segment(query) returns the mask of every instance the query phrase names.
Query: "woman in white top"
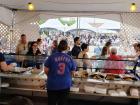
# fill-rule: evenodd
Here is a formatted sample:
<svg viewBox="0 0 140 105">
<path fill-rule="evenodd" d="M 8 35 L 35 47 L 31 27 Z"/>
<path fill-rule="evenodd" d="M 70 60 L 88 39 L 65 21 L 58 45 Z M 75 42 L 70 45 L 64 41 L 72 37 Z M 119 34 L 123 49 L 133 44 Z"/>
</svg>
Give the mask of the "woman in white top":
<svg viewBox="0 0 140 105">
<path fill-rule="evenodd" d="M 91 61 L 85 58 L 88 58 L 87 52 L 89 51 L 89 47 L 88 44 L 84 43 L 81 45 L 81 48 L 83 50 L 79 53 L 78 58 L 79 58 L 78 61 L 78 67 L 80 67 L 79 70 L 86 70 L 87 68 L 91 68 L 92 66 L 93 65 L 89 62 Z"/>
<path fill-rule="evenodd" d="M 135 52 L 133 52 L 133 55 L 129 55 L 123 57 L 125 58 L 130 58 L 136 60 L 139 58 L 140 54 L 140 43 L 134 43 L 133 46 Z"/>
</svg>

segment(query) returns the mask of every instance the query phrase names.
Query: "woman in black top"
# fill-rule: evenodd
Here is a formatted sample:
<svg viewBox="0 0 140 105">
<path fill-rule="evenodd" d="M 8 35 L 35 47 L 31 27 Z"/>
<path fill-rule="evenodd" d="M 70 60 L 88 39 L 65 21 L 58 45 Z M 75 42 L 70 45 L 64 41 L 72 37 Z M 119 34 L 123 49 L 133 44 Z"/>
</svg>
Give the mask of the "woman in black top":
<svg viewBox="0 0 140 105">
<path fill-rule="evenodd" d="M 28 53 L 27 51 L 27 55 L 32 55 L 31 56 L 31 59 L 30 56 L 28 56 L 28 58 L 25 64 L 25 67 L 31 67 L 36 66 L 36 68 L 40 69 L 40 64 L 37 59 L 39 59 L 35 56 L 40 55 L 41 55 L 41 53 L 36 42 L 32 42 L 30 47 L 29 48 Z"/>
<path fill-rule="evenodd" d="M 41 53 L 38 47 L 36 42 L 32 42 L 30 47 L 29 48 L 28 53 L 27 51 L 27 55 L 41 55 Z"/>
</svg>

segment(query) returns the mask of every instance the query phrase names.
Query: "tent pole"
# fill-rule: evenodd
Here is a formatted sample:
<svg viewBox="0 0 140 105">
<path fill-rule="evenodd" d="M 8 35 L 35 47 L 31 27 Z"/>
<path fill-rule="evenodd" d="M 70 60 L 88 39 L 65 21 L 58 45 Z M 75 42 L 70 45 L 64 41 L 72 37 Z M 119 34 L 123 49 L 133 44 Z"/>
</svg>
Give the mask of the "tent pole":
<svg viewBox="0 0 140 105">
<path fill-rule="evenodd" d="M 78 23 L 79 21 L 78 26 L 79 26 L 78 29 L 78 34 L 80 37 L 80 17 L 78 17 Z"/>
<path fill-rule="evenodd" d="M 75 36 L 79 36 L 79 33 L 78 35 L 79 32 L 78 33 L 79 30 L 78 26 L 79 22 L 78 16 L 77 18 L 77 35 Z"/>
<path fill-rule="evenodd" d="M 15 14 L 16 10 L 14 8 L 12 11 L 12 22 L 10 32 L 11 33 L 10 36 L 10 54 L 12 51 L 12 39 L 14 34 L 14 30 L 15 18 Z"/>
</svg>

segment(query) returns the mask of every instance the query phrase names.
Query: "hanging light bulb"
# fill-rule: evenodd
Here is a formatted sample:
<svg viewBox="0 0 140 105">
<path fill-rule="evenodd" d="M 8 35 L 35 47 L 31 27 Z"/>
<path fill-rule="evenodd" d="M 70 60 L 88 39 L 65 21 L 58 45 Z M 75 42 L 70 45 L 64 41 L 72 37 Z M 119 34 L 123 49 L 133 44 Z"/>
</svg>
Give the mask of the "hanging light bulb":
<svg viewBox="0 0 140 105">
<path fill-rule="evenodd" d="M 132 3 L 130 9 L 131 12 L 135 12 L 137 8 L 136 9 L 136 4 L 134 3 Z"/>
<path fill-rule="evenodd" d="M 35 9 L 34 5 L 30 2 L 28 4 L 28 10 L 34 10 Z"/>
</svg>

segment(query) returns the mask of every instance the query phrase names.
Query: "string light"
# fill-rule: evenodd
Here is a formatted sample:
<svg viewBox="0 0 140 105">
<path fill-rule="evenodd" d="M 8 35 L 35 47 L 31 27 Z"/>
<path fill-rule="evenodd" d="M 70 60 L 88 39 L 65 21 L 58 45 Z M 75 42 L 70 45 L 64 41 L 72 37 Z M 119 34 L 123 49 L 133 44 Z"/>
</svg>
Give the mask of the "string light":
<svg viewBox="0 0 140 105">
<path fill-rule="evenodd" d="M 132 3 L 130 9 L 131 12 L 135 12 L 137 8 L 136 9 L 136 4 L 134 3 Z"/>
<path fill-rule="evenodd" d="M 30 2 L 28 4 L 28 10 L 32 10 L 31 11 L 35 9 L 34 5 Z"/>
</svg>

